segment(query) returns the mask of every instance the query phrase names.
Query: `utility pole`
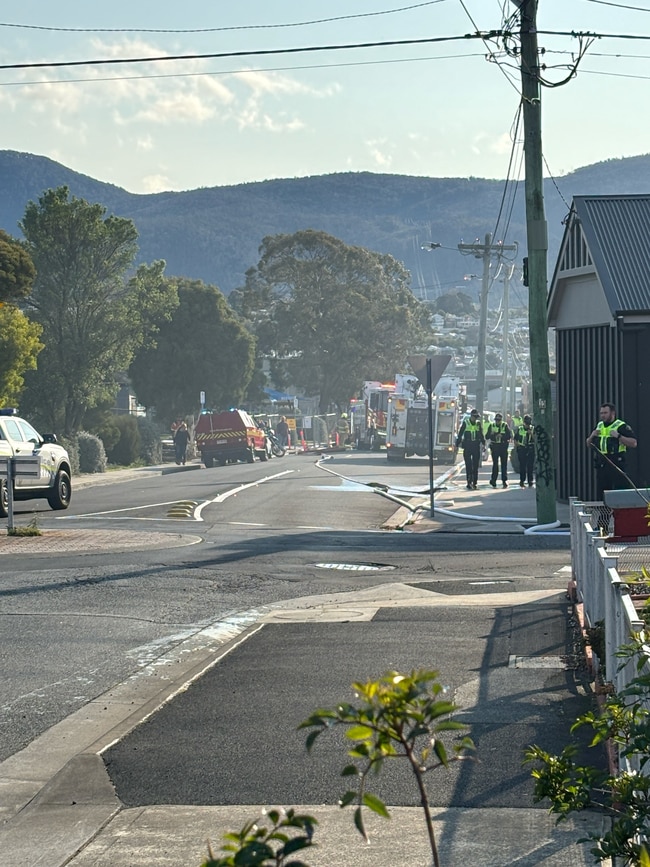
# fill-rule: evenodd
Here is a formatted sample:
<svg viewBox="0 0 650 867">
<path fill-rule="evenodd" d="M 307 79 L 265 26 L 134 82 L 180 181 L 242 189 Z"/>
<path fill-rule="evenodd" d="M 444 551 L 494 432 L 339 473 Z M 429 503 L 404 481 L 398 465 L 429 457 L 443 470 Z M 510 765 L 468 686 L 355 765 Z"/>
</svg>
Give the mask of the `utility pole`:
<svg viewBox="0 0 650 867">
<path fill-rule="evenodd" d="M 557 518 L 554 456 L 553 451 L 553 427 L 549 364 L 547 312 L 547 259 L 548 245 L 543 193 L 541 110 L 537 32 L 537 0 L 514 0 L 520 10 L 521 68 L 524 135 L 526 222 L 527 226 L 530 354 L 533 403 L 532 407 L 536 446 L 536 487 L 537 519 L 540 524 L 554 523 Z"/>
<path fill-rule="evenodd" d="M 507 398 L 508 382 L 509 342 L 509 286 L 515 267 L 514 262 L 506 271 L 503 280 L 503 329 L 502 352 L 502 395 L 501 406 L 504 422 L 506 418 L 508 410 L 508 402 Z"/>
<path fill-rule="evenodd" d="M 487 326 L 488 298 L 490 283 L 490 263 L 494 252 L 500 257 L 503 252 L 516 252 L 519 246 L 515 245 L 506 246 L 501 243 L 493 245 L 491 233 L 486 233 L 484 245 L 477 242 L 473 244 L 458 244 L 458 250 L 464 254 L 472 254 L 477 258 L 483 260 L 483 267 L 482 284 L 480 300 L 480 311 L 477 356 L 477 377 L 475 406 L 478 410 L 481 418 L 483 412 L 486 394 L 485 393 L 486 346 Z"/>
</svg>

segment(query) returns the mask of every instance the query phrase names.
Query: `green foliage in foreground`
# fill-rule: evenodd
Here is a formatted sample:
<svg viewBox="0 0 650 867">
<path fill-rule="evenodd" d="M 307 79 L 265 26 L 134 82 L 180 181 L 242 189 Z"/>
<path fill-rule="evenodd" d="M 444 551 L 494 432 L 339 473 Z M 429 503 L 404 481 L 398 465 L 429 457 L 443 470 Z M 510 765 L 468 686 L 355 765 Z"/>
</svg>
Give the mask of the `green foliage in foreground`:
<svg viewBox="0 0 650 867">
<path fill-rule="evenodd" d="M 316 820 L 312 816 L 296 814 L 292 808 L 287 810 L 269 810 L 266 815 L 272 825 L 268 828 L 254 821 L 246 824 L 239 832 L 224 834 L 223 856 L 217 857 L 209 848 L 209 856 L 201 867 L 310 867 L 306 863 L 292 858 L 295 853 L 315 845 L 312 841 Z"/>
<path fill-rule="evenodd" d="M 609 696 L 600 712 L 591 711 L 578 718 L 571 728 L 572 732 L 583 726 L 588 726 L 593 734 L 591 746 L 601 746 L 609 740 L 624 759 L 635 759 L 640 771 L 628 770 L 615 775 L 598 767 L 576 763 L 576 747 L 568 744 L 559 755 L 552 755 L 536 745 L 530 746 L 525 754 L 525 761 L 533 765 L 532 775 L 535 780 L 534 798 L 537 802 L 547 798 L 551 803 L 550 812 L 558 815 L 558 822 L 565 820 L 573 813 L 592 808 L 605 812 L 611 819 L 609 830 L 602 834 L 591 834 L 579 842 L 591 841 L 595 844 L 591 850 L 596 863 L 612 858 L 625 867 L 650 867 L 650 787 L 646 766 L 650 758 L 650 674 L 643 670 L 647 662 L 643 636 L 630 645 L 622 648 L 618 654 L 628 660 L 635 658 L 639 674 L 622 693 Z"/>
<path fill-rule="evenodd" d="M 388 758 L 407 758 L 414 775 L 425 819 L 435 867 L 440 867 L 424 777 L 430 771 L 467 757 L 467 752 L 474 749 L 473 741 L 464 735 L 449 751 L 440 736 L 467 727 L 448 718 L 457 706 L 443 697 L 444 690 L 435 671 L 414 670 L 408 676 L 391 671 L 375 681 L 353 684 L 359 705 L 340 704 L 333 710 L 317 709 L 298 729 L 312 729 L 307 736 L 307 748 L 311 749 L 319 735 L 339 725 L 345 726 L 347 738 L 354 743 L 348 751 L 355 763 L 346 765 L 341 776 L 357 778 L 357 791 L 347 791 L 338 802 L 342 808 L 356 801 L 355 826 L 367 841 L 362 812 L 363 806 L 388 819 L 390 814 L 382 800 L 366 791 L 366 780 L 371 771 L 378 773 Z M 262 827 L 255 821 L 248 823 L 238 832 L 225 835 L 224 856 L 218 859 L 209 849 L 209 857 L 201 867 L 309 867 L 303 861 L 289 860 L 294 853 L 311 846 L 316 820 L 309 815 L 298 815 L 290 808 L 286 811 L 271 810 L 266 814 L 272 823 L 270 828 Z"/>
<path fill-rule="evenodd" d="M 432 771 L 464 758 L 475 746 L 469 737 L 463 736 L 449 748 L 440 736 L 452 732 L 457 732 L 467 726 L 448 718 L 457 706 L 444 697 L 444 687 L 439 683 L 437 671 L 414 670 L 408 676 L 392 671 L 385 674 L 378 680 L 352 684 L 358 699 L 358 705 L 342 703 L 332 710 L 321 709 L 316 711 L 299 727 L 312 729 L 306 739 L 310 750 L 321 733 L 344 725 L 346 737 L 353 743 L 348 752 L 354 763 L 344 766 L 341 776 L 356 779 L 356 790 L 346 790 L 339 802 L 342 808 L 355 802 L 354 823 L 364 839 L 368 840 L 363 820 L 363 806 L 388 819 L 390 813 L 381 799 L 367 791 L 366 786 L 369 774 L 380 772 L 386 759 L 406 758 L 415 778 L 435 867 L 440 865 L 424 776 Z"/>
</svg>

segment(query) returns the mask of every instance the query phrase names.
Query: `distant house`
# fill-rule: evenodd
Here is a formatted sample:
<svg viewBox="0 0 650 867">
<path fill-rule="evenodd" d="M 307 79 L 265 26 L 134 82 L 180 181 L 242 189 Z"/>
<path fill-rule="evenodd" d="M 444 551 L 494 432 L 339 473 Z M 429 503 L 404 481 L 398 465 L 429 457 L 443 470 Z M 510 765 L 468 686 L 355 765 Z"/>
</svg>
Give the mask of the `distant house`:
<svg viewBox="0 0 650 867">
<path fill-rule="evenodd" d="M 650 233 L 650 195 L 575 196 L 568 216 L 548 299 L 548 323 L 556 331 L 557 388 L 555 427 L 558 499 L 566 501 L 571 496 L 593 501 L 596 495 L 593 458 L 584 443 L 597 422 L 599 405 L 604 401 L 616 404 L 619 416 L 632 426 L 638 436 L 639 448 L 629 452 L 628 473 L 637 485 L 647 487 L 650 480 Z"/>
</svg>

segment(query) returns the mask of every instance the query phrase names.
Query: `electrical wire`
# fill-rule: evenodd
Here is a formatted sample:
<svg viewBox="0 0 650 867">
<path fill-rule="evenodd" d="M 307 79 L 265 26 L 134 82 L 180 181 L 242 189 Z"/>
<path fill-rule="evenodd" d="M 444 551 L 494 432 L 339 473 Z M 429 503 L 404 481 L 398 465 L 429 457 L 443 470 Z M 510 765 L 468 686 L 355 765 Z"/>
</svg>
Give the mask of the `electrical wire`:
<svg viewBox="0 0 650 867">
<path fill-rule="evenodd" d="M 61 84 L 148 80 L 235 75 L 245 72 L 276 72 L 299 71 L 318 69 L 337 69 L 341 68 L 421 62 L 484 57 L 482 53 L 472 53 L 410 58 L 400 58 L 384 60 L 364 61 L 356 61 L 337 63 L 309 64 L 294 66 L 241 68 L 230 70 L 217 70 L 186 73 L 171 73 L 75 78 L 27 80 L 11 82 L 0 82 L 0 87 L 16 87 Z"/>
<path fill-rule="evenodd" d="M 42 68 L 59 68 L 68 67 L 113 65 L 191 60 L 217 59 L 254 56 L 284 55 L 322 51 L 337 51 L 355 49 L 445 43 L 471 39 L 483 39 L 485 34 L 477 33 L 448 37 L 432 37 L 407 40 L 388 40 L 376 42 L 306 46 L 292 48 L 247 50 L 232 52 L 216 52 L 201 54 L 156 56 L 132 58 L 114 58 L 74 61 L 49 61 L 0 65 L 0 70 Z M 493 35 L 499 35 L 494 30 Z"/>
<path fill-rule="evenodd" d="M 513 122 L 514 130 L 512 137 L 512 144 L 503 192 L 495 225 L 492 236 L 497 237 L 498 230 L 502 214 L 508 187 L 515 151 L 517 144 L 517 135 L 520 121 L 523 109 L 523 105 L 520 100 Z"/>
<path fill-rule="evenodd" d="M 519 86 L 512 81 L 510 77 L 502 67 L 500 63 L 497 61 L 492 47 L 489 43 L 488 39 L 481 36 L 483 42 L 490 53 L 490 56 L 496 64 L 508 82 L 510 86 L 514 88 L 519 95 L 520 92 Z M 460 4 L 474 27 L 477 34 L 481 33 L 470 12 L 465 4 L 464 0 L 459 0 Z"/>
<path fill-rule="evenodd" d="M 616 3 L 609 0 L 587 0 L 587 2 L 598 3 L 596 4 L 610 6 L 618 8 L 628 9 L 636 11 L 650 12 L 650 9 L 645 7 L 641 7 L 624 4 Z"/>
<path fill-rule="evenodd" d="M 54 32 L 97 33 L 147 33 L 180 34 L 208 33 L 243 30 L 274 29 L 307 26 L 353 19 L 373 17 L 402 12 L 437 4 L 448 0 L 426 0 L 428 1 L 407 6 L 386 10 L 364 13 L 360 13 L 298 22 L 255 25 L 243 25 L 209 28 L 175 29 L 151 28 L 96 28 L 62 27 L 8 23 L 0 22 L 0 27 L 25 29 Z"/>
</svg>

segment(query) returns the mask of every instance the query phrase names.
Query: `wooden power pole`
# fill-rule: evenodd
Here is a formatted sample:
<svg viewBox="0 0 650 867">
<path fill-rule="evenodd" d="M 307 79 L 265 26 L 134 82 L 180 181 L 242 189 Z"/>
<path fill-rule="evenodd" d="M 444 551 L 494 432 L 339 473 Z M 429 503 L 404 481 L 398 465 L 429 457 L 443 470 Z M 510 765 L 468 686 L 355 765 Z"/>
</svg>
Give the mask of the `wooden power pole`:
<svg viewBox="0 0 650 867">
<path fill-rule="evenodd" d="M 492 244 L 492 233 L 486 233 L 484 245 L 477 241 L 472 244 L 458 243 L 458 250 L 465 255 L 469 254 L 483 260 L 483 266 L 477 353 L 477 365 L 476 398 L 475 405 L 482 419 L 486 395 L 485 379 L 486 365 L 486 348 L 487 328 L 488 298 L 490 286 L 490 266 L 492 254 L 502 257 L 504 252 L 517 252 L 517 245 L 505 245 L 501 243 Z"/>
<path fill-rule="evenodd" d="M 529 307 L 529 332 L 532 387 L 532 407 L 536 446 L 536 485 L 537 519 L 540 524 L 554 523 L 557 517 L 554 455 L 553 450 L 553 424 L 549 364 L 547 312 L 547 263 L 548 245 L 543 194 L 541 115 L 541 104 L 537 34 L 537 0 L 513 0 L 520 9 L 521 67 L 524 137 L 526 221 L 527 225 Z"/>
</svg>

